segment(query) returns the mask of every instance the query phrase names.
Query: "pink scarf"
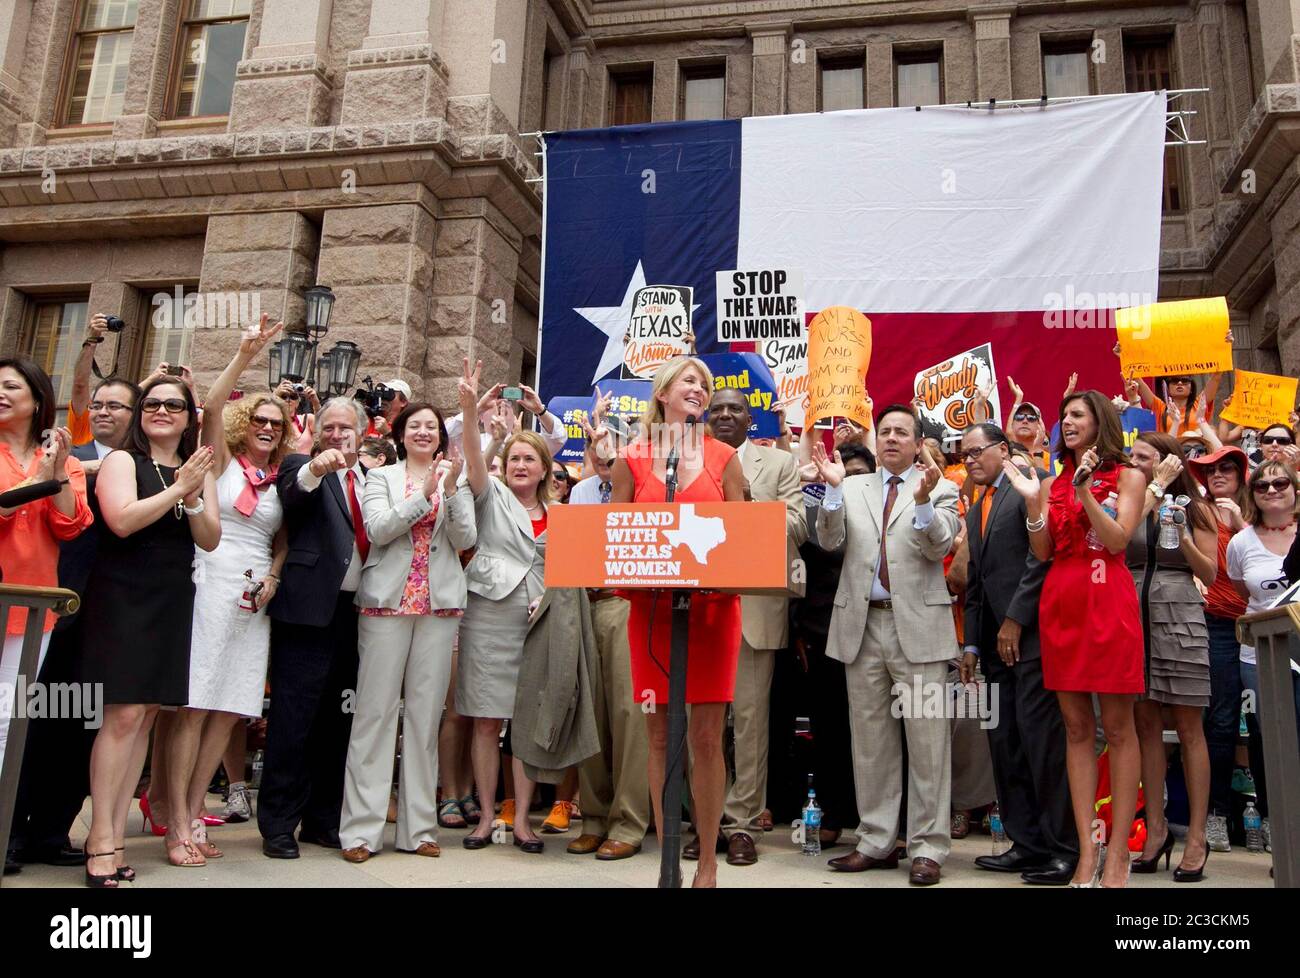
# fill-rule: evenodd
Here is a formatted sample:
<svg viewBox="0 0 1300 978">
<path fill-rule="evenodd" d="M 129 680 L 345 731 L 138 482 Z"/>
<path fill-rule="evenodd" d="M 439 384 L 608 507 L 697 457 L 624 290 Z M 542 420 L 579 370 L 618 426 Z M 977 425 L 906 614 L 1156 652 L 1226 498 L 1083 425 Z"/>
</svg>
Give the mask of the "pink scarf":
<svg viewBox="0 0 1300 978">
<path fill-rule="evenodd" d="M 234 504 L 236 510 L 247 518 L 252 516 L 257 506 L 260 492 L 275 481 L 278 471 L 278 464 L 265 469 L 258 469 L 244 457 L 240 456 L 237 460 L 247 481 Z"/>
</svg>

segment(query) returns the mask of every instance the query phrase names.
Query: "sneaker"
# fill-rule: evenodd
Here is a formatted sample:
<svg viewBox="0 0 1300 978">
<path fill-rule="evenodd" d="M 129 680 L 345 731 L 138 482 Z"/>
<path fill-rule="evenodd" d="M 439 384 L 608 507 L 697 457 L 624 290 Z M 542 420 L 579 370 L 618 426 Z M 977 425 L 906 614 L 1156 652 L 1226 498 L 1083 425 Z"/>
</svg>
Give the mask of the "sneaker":
<svg viewBox="0 0 1300 978">
<path fill-rule="evenodd" d="M 549 814 L 542 824 L 542 831 L 555 834 L 567 832 L 570 827 L 572 803 L 565 801 L 556 801 L 552 807 Z"/>
<path fill-rule="evenodd" d="M 1252 775 L 1248 769 L 1236 768 L 1234 772 L 1231 787 L 1234 792 L 1252 797 L 1256 797 L 1256 790 L 1254 781 Z"/>
<path fill-rule="evenodd" d="M 1266 852 L 1272 852 L 1271 845 L 1270 823 L 1268 818 L 1264 817 L 1261 821 L 1261 828 L 1264 850 Z"/>
<path fill-rule="evenodd" d="M 1206 831 L 1206 837 L 1209 850 L 1220 852 L 1230 852 L 1231 848 L 1228 833 L 1228 825 L 1226 817 L 1218 815 L 1211 815 L 1207 818 Z"/>
<path fill-rule="evenodd" d="M 230 787 L 228 797 L 225 818 L 228 823 L 241 823 L 249 821 L 252 815 L 252 807 L 246 786 L 242 784 L 235 784 Z"/>
<path fill-rule="evenodd" d="M 514 799 L 507 799 L 502 802 L 498 817 L 499 821 L 507 828 L 513 828 L 515 813 L 515 803 Z"/>
</svg>

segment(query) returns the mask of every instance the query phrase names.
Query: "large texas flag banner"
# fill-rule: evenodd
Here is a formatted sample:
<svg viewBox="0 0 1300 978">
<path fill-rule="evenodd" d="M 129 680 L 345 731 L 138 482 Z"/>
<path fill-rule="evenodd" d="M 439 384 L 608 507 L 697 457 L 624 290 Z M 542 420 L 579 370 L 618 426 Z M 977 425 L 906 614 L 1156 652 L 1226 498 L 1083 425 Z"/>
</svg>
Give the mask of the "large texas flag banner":
<svg viewBox="0 0 1300 978">
<path fill-rule="evenodd" d="M 1032 107 L 883 109 L 710 122 L 661 124 L 549 134 L 545 137 L 544 253 L 539 362 L 542 397 L 588 394 L 601 379 L 619 376 L 634 293 L 646 284 L 693 288 L 693 327 L 701 354 L 727 350 L 717 331 L 716 272 L 785 269 L 801 284 L 804 317 L 836 305 L 855 307 L 871 319 L 873 348 L 866 384 L 876 406 L 913 399 L 916 374 L 987 342 L 1000 380 L 1011 375 L 1051 420 L 1071 371 L 1079 374 L 1078 386 L 1118 395 L 1122 388 L 1109 309 L 1155 301 L 1158 275 L 1166 99 L 1159 91 Z M 772 337 L 739 348 L 763 352 L 780 384 L 804 351 L 788 337 Z"/>
</svg>

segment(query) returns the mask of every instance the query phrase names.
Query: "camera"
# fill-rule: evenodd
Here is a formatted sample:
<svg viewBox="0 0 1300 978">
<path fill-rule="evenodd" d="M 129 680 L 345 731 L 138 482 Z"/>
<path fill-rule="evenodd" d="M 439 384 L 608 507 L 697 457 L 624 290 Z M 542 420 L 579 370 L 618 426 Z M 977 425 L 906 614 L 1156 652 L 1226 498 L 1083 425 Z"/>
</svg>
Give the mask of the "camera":
<svg viewBox="0 0 1300 978">
<path fill-rule="evenodd" d="M 125 328 L 125 322 L 120 318 L 109 314 L 106 318 L 106 327 L 109 332 L 116 333 L 122 332 Z"/>
<path fill-rule="evenodd" d="M 359 387 L 353 397 L 361 403 L 368 417 L 373 418 L 383 415 L 386 404 L 394 399 L 397 392 L 382 384 L 374 385 L 371 378 L 367 376 L 363 381 L 363 387 Z"/>
</svg>

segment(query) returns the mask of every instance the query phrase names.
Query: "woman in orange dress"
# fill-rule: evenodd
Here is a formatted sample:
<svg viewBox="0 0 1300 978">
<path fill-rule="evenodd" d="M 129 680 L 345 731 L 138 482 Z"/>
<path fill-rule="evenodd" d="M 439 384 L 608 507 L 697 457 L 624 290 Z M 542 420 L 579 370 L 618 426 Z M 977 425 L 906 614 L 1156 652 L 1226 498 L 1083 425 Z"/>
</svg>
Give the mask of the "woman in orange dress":
<svg viewBox="0 0 1300 978">
<path fill-rule="evenodd" d="M 704 364 L 693 357 L 677 357 L 656 371 L 641 436 L 626 448 L 613 467 L 613 503 L 665 501 L 665 467 L 671 446 L 680 443 L 676 502 L 743 501 L 744 477 L 736 450 L 710 436 L 704 424 L 686 424 L 689 416 L 701 421 L 710 401 L 714 378 Z M 721 746 L 727 706 L 733 699 L 741 630 L 739 596 L 696 592 L 691 603 L 686 700 L 692 707 L 687 734 L 693 759 L 692 784 L 695 829 L 700 841 L 700 860 L 692 886 L 716 886 L 717 861 L 715 849 L 725 794 L 725 771 Z M 655 703 L 667 704 L 672 621 L 668 591 L 633 591 L 628 629 L 633 687 L 638 699 L 651 690 Z M 664 818 L 662 807 L 668 734 L 667 709 L 646 712 L 650 746 L 649 777 L 656 826 L 661 846 Z"/>
</svg>

